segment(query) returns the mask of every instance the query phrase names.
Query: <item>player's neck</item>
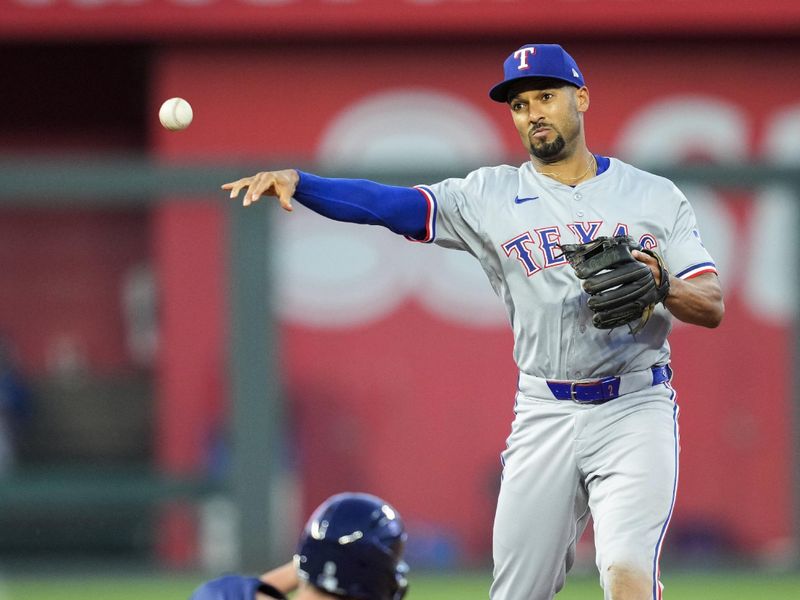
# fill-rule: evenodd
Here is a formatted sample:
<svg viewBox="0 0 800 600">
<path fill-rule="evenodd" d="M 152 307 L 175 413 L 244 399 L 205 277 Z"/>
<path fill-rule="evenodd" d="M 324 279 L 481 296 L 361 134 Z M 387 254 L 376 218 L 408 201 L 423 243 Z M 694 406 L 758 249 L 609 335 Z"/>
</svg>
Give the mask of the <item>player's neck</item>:
<svg viewBox="0 0 800 600">
<path fill-rule="evenodd" d="M 543 175 L 551 178 L 563 184 L 572 186 L 594 177 L 597 171 L 597 161 L 590 151 L 585 147 L 581 152 L 576 152 L 567 159 L 553 163 L 546 163 L 541 161 L 534 156 L 531 156 L 532 163 L 537 172 Z"/>
</svg>

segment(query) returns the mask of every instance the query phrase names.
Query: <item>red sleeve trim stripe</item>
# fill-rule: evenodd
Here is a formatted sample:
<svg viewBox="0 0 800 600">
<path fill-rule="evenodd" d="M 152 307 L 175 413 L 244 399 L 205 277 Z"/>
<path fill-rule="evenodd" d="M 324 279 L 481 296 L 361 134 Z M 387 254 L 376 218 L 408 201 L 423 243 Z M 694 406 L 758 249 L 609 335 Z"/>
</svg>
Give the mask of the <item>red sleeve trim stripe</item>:
<svg viewBox="0 0 800 600">
<path fill-rule="evenodd" d="M 712 273 L 717 274 L 716 267 L 713 262 L 705 262 L 703 263 L 695 264 L 679 272 L 675 273 L 675 276 L 685 280 L 706 273 Z"/>
<path fill-rule="evenodd" d="M 710 273 L 717 274 L 717 270 L 713 267 L 705 266 L 703 267 L 699 267 L 695 270 L 692 270 L 680 276 L 681 279 L 686 280 L 696 277 L 703 274 Z"/>
<path fill-rule="evenodd" d="M 429 243 L 433 241 L 435 237 L 436 202 L 433 192 L 428 188 L 421 186 L 415 186 L 415 189 L 420 192 L 425 199 L 427 204 L 426 224 L 425 235 L 422 239 L 418 239 L 407 236 L 404 236 L 411 241 L 423 243 Z"/>
</svg>

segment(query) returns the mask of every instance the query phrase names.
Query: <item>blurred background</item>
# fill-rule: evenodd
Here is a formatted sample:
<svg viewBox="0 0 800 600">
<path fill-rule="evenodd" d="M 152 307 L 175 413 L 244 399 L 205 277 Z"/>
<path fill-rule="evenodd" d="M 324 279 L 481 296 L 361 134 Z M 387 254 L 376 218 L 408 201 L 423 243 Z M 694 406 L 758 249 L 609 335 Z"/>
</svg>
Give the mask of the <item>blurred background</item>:
<svg viewBox="0 0 800 600">
<path fill-rule="evenodd" d="M 382 229 L 329 222 L 300 206 L 289 216 L 268 201 L 244 210 L 218 189 L 222 183 L 266 169 L 294 166 L 330 175 L 352 175 L 405 184 L 428 183 L 484 165 L 527 160 L 505 108 L 487 99 L 509 53 L 526 42 L 559 42 L 578 60 L 592 95 L 586 133 L 590 148 L 668 176 L 680 184 L 695 208 L 706 245 L 717 261 L 726 297 L 726 321 L 713 332 L 677 324 L 671 337 L 679 396 L 682 456 L 679 495 L 662 561 L 676 569 L 716 573 L 746 570 L 757 578 L 789 577 L 786 598 L 800 597 L 798 566 L 797 272 L 800 178 L 800 5 L 795 1 L 573 0 L 0 0 L 0 552 L 0 599 L 57 597 L 78 580 L 84 597 L 116 598 L 115 582 L 138 573 L 158 587 L 139 595 L 181 598 L 204 578 L 235 569 L 256 573 L 288 558 L 301 525 L 316 504 L 339 490 L 369 491 L 391 500 L 408 522 L 410 563 L 418 572 L 474 574 L 458 597 L 485 597 L 491 560 L 491 527 L 505 439 L 510 430 L 516 376 L 507 321 L 479 266 L 468 256 L 406 241 Z M 195 122 L 181 133 L 162 130 L 157 117 L 160 102 L 177 95 L 190 101 Z M 591 580 L 590 597 L 597 597 L 591 531 L 580 543 L 577 571 Z M 86 593 L 87 573 L 110 576 L 110 586 Z"/>
</svg>

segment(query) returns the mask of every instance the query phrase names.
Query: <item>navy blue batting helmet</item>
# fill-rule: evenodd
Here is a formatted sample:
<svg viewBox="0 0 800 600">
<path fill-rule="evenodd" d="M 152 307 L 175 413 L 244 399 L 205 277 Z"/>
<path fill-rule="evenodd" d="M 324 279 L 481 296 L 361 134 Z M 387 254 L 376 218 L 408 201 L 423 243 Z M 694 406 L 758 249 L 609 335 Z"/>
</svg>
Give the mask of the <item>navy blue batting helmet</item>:
<svg viewBox="0 0 800 600">
<path fill-rule="evenodd" d="M 331 497 L 316 509 L 307 523 L 300 540 L 295 560 L 300 577 L 312 585 L 330 594 L 361 600 L 401 600 L 405 594 L 408 586 L 406 576 L 408 568 L 402 558 L 406 537 L 403 523 L 397 511 L 382 499 L 366 493 L 343 493 Z"/>
</svg>

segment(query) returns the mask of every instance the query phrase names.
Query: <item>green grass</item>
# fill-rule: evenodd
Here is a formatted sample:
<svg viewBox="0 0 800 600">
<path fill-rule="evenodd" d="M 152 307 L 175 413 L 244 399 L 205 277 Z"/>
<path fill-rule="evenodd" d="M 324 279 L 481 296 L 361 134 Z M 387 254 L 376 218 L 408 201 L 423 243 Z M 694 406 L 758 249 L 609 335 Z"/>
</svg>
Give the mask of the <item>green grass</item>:
<svg viewBox="0 0 800 600">
<path fill-rule="evenodd" d="M 72 576 L 41 578 L 31 575 L 21 577 L 7 577 L 0 589 L 0 600 L 186 600 L 196 585 L 202 581 L 202 576 L 196 577 L 155 575 L 151 576 Z M 665 600 L 672 600 L 796 600 L 800 599 L 800 573 L 779 575 L 758 573 L 714 572 L 676 573 L 665 577 Z M 407 597 L 411 600 L 487 600 L 490 577 L 487 573 L 438 575 L 420 574 L 412 578 L 412 589 Z M 602 594 L 596 577 L 571 577 L 563 591 L 557 596 L 557 600 L 602 600 Z"/>
</svg>

